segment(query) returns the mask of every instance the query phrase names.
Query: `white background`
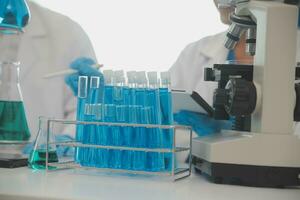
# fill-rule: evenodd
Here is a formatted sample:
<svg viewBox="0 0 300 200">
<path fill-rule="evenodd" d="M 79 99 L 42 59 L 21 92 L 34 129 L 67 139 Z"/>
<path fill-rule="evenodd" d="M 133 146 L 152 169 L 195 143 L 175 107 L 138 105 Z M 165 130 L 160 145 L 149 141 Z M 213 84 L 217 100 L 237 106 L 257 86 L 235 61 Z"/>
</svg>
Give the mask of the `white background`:
<svg viewBox="0 0 300 200">
<path fill-rule="evenodd" d="M 167 70 L 175 61 L 182 49 L 188 44 L 198 40 L 205 36 L 217 33 L 225 30 L 226 26 L 222 25 L 219 19 L 218 13 L 212 0 L 79 0 L 34 0 L 51 9 L 62 13 L 68 16 L 80 24 L 85 30 L 89 36 L 95 49 L 99 63 L 103 63 L 109 68 L 122 68 L 126 70 L 155 70 L 160 71 Z"/>
</svg>

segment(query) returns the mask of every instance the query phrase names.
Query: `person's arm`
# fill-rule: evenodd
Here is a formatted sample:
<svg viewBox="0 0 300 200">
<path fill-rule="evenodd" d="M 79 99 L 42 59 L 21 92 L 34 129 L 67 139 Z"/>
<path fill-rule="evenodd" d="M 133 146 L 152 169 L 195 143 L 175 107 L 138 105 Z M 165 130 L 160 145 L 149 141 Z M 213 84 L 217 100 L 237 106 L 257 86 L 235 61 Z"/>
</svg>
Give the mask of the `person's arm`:
<svg viewBox="0 0 300 200">
<path fill-rule="evenodd" d="M 67 47 L 68 51 L 67 50 L 68 54 L 67 55 L 67 59 L 69 62 L 67 66 L 70 66 L 72 62 L 79 58 L 85 57 L 94 60 L 94 62 L 98 62 L 97 61 L 93 47 L 89 38 L 82 28 L 77 24 L 73 21 L 70 26 L 70 33 L 72 33 L 71 37 L 69 40 L 69 44 L 71 44 Z M 64 91 L 63 89 L 64 95 L 63 103 L 64 111 L 64 119 L 72 120 L 76 120 L 76 110 L 77 106 L 76 104 L 77 100 L 72 91 L 65 83 L 64 86 Z M 75 131 L 75 126 L 73 125 L 71 126 L 67 126 L 63 132 L 63 133 L 68 134 L 74 137 Z"/>
</svg>

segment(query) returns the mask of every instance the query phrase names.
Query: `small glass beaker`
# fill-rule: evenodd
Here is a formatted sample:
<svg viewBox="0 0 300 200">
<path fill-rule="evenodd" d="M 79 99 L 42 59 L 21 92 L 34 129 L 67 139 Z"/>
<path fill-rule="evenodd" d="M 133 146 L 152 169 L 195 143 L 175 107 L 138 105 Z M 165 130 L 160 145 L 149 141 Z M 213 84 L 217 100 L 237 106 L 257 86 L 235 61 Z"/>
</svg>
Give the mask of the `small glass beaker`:
<svg viewBox="0 0 300 200">
<path fill-rule="evenodd" d="M 28 162 L 28 166 L 33 169 L 45 169 L 46 167 L 47 146 L 47 138 L 48 140 L 48 163 L 51 163 L 58 162 L 58 156 L 56 150 L 56 146 L 53 142 L 55 141 L 54 136 L 52 132 L 52 128 L 48 126 L 48 120 L 50 119 L 43 117 L 39 117 L 39 128 L 38 133 L 36 139 L 34 143 L 34 147 L 31 153 L 30 154 Z M 48 169 L 53 169 L 53 167 L 49 167 Z"/>
<path fill-rule="evenodd" d="M 26 117 L 23 101 L 20 83 L 19 79 L 20 69 L 20 62 L 0 62 L 0 142 L 9 141 L 28 141 L 30 137 L 30 133 Z"/>
</svg>

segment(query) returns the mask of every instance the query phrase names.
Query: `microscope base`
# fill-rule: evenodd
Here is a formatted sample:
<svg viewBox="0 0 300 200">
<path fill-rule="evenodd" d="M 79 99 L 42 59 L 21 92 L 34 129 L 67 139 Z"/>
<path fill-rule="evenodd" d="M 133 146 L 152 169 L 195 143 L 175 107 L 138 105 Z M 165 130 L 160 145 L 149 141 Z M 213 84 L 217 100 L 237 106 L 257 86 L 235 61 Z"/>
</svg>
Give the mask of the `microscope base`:
<svg viewBox="0 0 300 200">
<path fill-rule="evenodd" d="M 300 181 L 298 177 L 300 173 L 300 168 L 294 168 L 272 167 L 262 166 L 240 165 L 230 164 L 214 163 L 210 163 L 195 157 L 193 157 L 193 161 L 196 171 L 200 171 L 201 173 L 209 178 L 209 180 L 217 184 L 222 184 L 239 185 L 255 187 L 263 187 L 282 188 L 288 186 L 296 186 L 300 185 Z"/>
<path fill-rule="evenodd" d="M 300 138 L 295 135 L 287 135 L 244 133 L 229 131 L 215 136 L 196 138 L 193 141 L 193 148 L 192 152 L 193 156 L 193 163 L 196 169 L 200 171 L 205 175 L 213 182 L 223 184 L 229 184 L 262 187 L 275 187 L 296 186 L 300 186 L 300 158 L 299 154 L 300 150 Z"/>
</svg>

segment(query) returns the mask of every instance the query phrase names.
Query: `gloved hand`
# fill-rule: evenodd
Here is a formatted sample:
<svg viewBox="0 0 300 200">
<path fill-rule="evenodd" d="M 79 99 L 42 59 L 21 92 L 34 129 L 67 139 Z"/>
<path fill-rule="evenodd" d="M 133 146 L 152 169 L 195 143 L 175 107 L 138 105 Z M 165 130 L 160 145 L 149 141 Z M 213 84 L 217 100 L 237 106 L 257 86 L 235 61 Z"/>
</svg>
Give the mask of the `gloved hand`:
<svg viewBox="0 0 300 200">
<path fill-rule="evenodd" d="M 57 155 L 60 157 L 65 156 L 73 156 L 74 154 L 74 148 L 69 147 L 60 145 L 57 145 L 56 148 Z M 55 136 L 55 142 L 61 142 L 74 141 L 74 140 L 71 136 L 67 135 L 60 134 Z M 23 149 L 23 154 L 30 154 L 34 147 L 34 142 L 31 143 L 26 145 Z M 43 146 L 42 144 L 41 148 L 45 148 L 46 148 L 46 144 L 44 147 Z"/>
<path fill-rule="evenodd" d="M 195 112 L 187 111 L 181 111 L 175 114 L 174 115 L 174 120 L 179 124 L 184 125 L 191 126 L 193 130 L 197 133 L 198 136 L 204 136 L 209 135 L 220 132 L 222 128 L 223 129 L 231 129 L 232 125 L 231 121 L 225 121 L 215 120 L 207 115 Z"/>
<path fill-rule="evenodd" d="M 77 72 L 66 76 L 65 78 L 65 82 L 72 90 L 75 96 L 77 96 L 78 90 L 78 77 L 81 76 L 96 76 L 100 77 L 100 87 L 104 85 L 104 78 L 102 73 L 93 67 L 92 67 L 95 63 L 92 59 L 82 57 L 84 58 L 79 58 L 74 61 L 70 64 L 70 68 L 78 71 Z"/>
<path fill-rule="evenodd" d="M 56 146 L 57 150 L 57 154 L 59 157 L 62 156 L 66 156 L 71 157 L 69 156 L 74 156 L 74 148 L 60 145 L 58 145 Z M 72 136 L 60 134 L 55 136 L 55 141 L 58 142 L 63 142 L 74 141 L 74 138 L 70 137 Z"/>
</svg>

